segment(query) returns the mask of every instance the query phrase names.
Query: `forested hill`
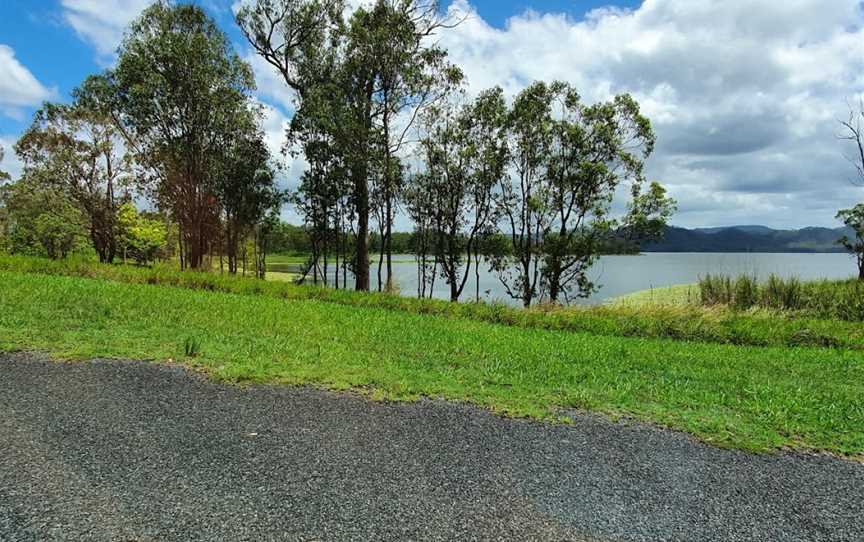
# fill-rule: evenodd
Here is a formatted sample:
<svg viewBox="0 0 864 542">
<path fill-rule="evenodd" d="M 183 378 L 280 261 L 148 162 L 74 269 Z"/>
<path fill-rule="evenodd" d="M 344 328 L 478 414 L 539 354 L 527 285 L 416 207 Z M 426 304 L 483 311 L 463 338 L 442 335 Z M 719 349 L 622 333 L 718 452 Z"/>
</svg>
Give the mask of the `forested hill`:
<svg viewBox="0 0 864 542">
<path fill-rule="evenodd" d="M 666 228 L 665 235 L 661 241 L 642 245 L 642 252 L 845 252 L 836 242 L 844 234 L 851 235 L 851 230 L 840 228 L 833 229 L 829 228 L 809 227 L 797 230 L 777 230 L 762 226 L 737 226 L 713 228 L 688 229 L 670 226 Z"/>
</svg>

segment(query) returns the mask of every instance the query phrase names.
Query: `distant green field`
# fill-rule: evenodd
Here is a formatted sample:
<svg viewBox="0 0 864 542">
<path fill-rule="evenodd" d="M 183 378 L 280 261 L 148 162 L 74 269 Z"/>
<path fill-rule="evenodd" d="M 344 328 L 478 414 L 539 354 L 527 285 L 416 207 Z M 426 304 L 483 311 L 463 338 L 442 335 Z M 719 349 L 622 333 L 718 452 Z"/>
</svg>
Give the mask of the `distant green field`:
<svg viewBox="0 0 864 542">
<path fill-rule="evenodd" d="M 434 316 L 370 306 L 353 306 L 312 299 L 281 299 L 265 295 L 239 295 L 182 288 L 0 271 L 0 350 L 37 349 L 68 359 L 103 357 L 180 361 L 228 382 L 308 384 L 336 389 L 354 389 L 382 399 L 410 400 L 425 396 L 465 401 L 511 415 L 558 419 L 570 408 L 595 410 L 612 416 L 627 416 L 683 430 L 716 445 L 763 451 L 785 447 L 820 450 L 855 456 L 864 454 L 864 353 L 840 349 L 736 346 L 664 339 L 633 338 L 500 325 L 470 319 Z"/>
<path fill-rule="evenodd" d="M 684 284 L 638 291 L 633 293 L 611 299 L 606 302 L 607 305 L 625 307 L 656 306 L 675 306 L 698 305 L 700 301 L 699 287 L 695 284 Z"/>
</svg>

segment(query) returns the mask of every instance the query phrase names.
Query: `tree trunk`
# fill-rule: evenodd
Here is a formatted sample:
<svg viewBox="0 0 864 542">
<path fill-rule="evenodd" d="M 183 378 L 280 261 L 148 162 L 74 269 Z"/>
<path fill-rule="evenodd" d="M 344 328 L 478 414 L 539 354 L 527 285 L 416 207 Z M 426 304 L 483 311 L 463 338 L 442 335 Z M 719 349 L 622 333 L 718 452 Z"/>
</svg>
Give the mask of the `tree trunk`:
<svg viewBox="0 0 864 542">
<path fill-rule="evenodd" d="M 356 250 L 355 289 L 359 291 L 369 291 L 370 281 L 370 272 L 368 245 L 369 207 L 369 194 L 366 173 L 366 165 L 355 166 L 354 177 L 358 222 Z"/>
<path fill-rule="evenodd" d="M 384 254 L 384 230 L 383 225 L 379 230 L 379 255 L 377 267 L 377 288 L 378 292 L 382 292 L 382 270 Z"/>
</svg>

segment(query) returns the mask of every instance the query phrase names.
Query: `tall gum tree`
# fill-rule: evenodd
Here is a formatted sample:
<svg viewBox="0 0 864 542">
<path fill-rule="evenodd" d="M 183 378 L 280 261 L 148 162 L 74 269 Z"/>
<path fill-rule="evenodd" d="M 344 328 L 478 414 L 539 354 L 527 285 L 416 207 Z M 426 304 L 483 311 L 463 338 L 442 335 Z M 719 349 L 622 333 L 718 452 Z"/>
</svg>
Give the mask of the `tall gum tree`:
<svg viewBox="0 0 864 542">
<path fill-rule="evenodd" d="M 154 174 L 151 192 L 159 206 L 170 212 L 178 224 L 182 266 L 194 269 L 201 267 L 219 233 L 219 207 L 214 183 L 219 162 L 230 141 L 237 119 L 248 114 L 254 82 L 251 69 L 232 49 L 229 40 L 200 7 L 189 5 L 172 5 L 166 2 L 158 2 L 143 11 L 140 17 L 131 24 L 120 47 L 116 68 L 106 74 L 118 118 L 139 160 Z"/>
<path fill-rule="evenodd" d="M 369 243 L 370 196 L 372 183 L 380 183 L 377 193 L 382 196 L 385 251 L 388 255 L 388 271 L 392 265 L 391 253 L 392 225 L 397 201 L 399 176 L 397 154 L 419 110 L 435 96 L 436 83 L 443 75 L 454 75 L 453 71 L 444 69 L 444 52 L 432 43 L 431 36 L 440 28 L 447 26 L 437 2 L 417 0 L 379 0 L 370 6 L 357 8 L 346 21 L 345 3 L 335 0 L 256 0 L 238 11 L 237 20 L 244 34 L 258 54 L 274 67 L 295 95 L 298 111 L 312 105 L 313 111 L 306 118 L 314 118 L 318 112 L 327 111 L 327 116 L 315 130 L 331 130 L 334 151 L 342 154 L 341 160 L 349 173 L 352 187 L 350 198 L 356 220 L 354 268 L 356 290 L 368 290 L 370 285 Z M 321 109 L 321 88 L 328 88 L 329 106 Z M 327 120 L 337 117 L 339 122 Z"/>
</svg>

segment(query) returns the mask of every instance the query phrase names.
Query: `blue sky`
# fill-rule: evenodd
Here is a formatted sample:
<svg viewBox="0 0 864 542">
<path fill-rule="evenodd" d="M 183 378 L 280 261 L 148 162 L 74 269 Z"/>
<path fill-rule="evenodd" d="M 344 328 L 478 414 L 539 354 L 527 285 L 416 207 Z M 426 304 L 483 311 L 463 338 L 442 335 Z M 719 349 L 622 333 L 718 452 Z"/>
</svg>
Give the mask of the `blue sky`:
<svg viewBox="0 0 864 542">
<path fill-rule="evenodd" d="M 497 84 L 511 97 L 533 80 L 563 79 L 575 85 L 586 101 L 606 100 L 621 92 L 632 93 L 657 131 L 658 145 L 646 168 L 651 179 L 664 183 L 680 204 L 674 223 L 688 227 L 760 223 L 773 227 L 836 226 L 836 210 L 864 200 L 864 189 L 851 187 L 852 168 L 842 155 L 851 150 L 836 139 L 839 119 L 848 115 L 847 102 L 864 98 L 864 8 L 861 0 L 797 0 L 791 4 L 770 0 L 664 0 L 607 2 L 602 0 L 444 0 L 450 8 L 470 17 L 455 29 L 441 34 L 440 40 L 467 75 L 470 94 Z M 124 27 L 150 0 L 1 0 L 0 5 L 0 142 L 7 150 L 2 169 L 15 173 L 21 167 L 9 148 L 28 124 L 30 116 L 43 99 L 64 100 L 85 76 L 110 66 Z M 259 99 L 269 107 L 264 129 L 273 150 L 279 150 L 292 96 L 274 73 L 248 50 L 233 22 L 232 0 L 194 0 L 211 14 L 255 71 Z M 292 162 L 288 182 L 297 178 L 304 166 L 302 159 Z"/>
<path fill-rule="evenodd" d="M 58 99 L 67 99 L 71 90 L 89 74 L 103 69 L 105 64 L 92 44 L 87 42 L 65 19 L 64 8 L 60 0 L 41 1 L 25 0 L 4 0 L 0 10 L 0 43 L 10 46 L 15 52 L 16 57 L 44 86 L 57 91 Z M 611 2 L 566 0 L 478 0 L 472 3 L 484 20 L 497 27 L 504 27 L 508 18 L 528 11 L 565 13 L 574 18 L 582 18 L 586 12 L 599 7 L 608 6 Z M 205 0 L 191 0 L 205 8 L 231 38 L 240 50 L 245 47 L 234 22 L 229 1 Z M 7 115 L 0 115 L 0 134 L 16 133 L 26 128 L 28 119 L 35 107 L 20 108 L 24 118 L 13 118 Z M 615 2 L 619 6 L 636 6 L 638 1 Z"/>
</svg>

